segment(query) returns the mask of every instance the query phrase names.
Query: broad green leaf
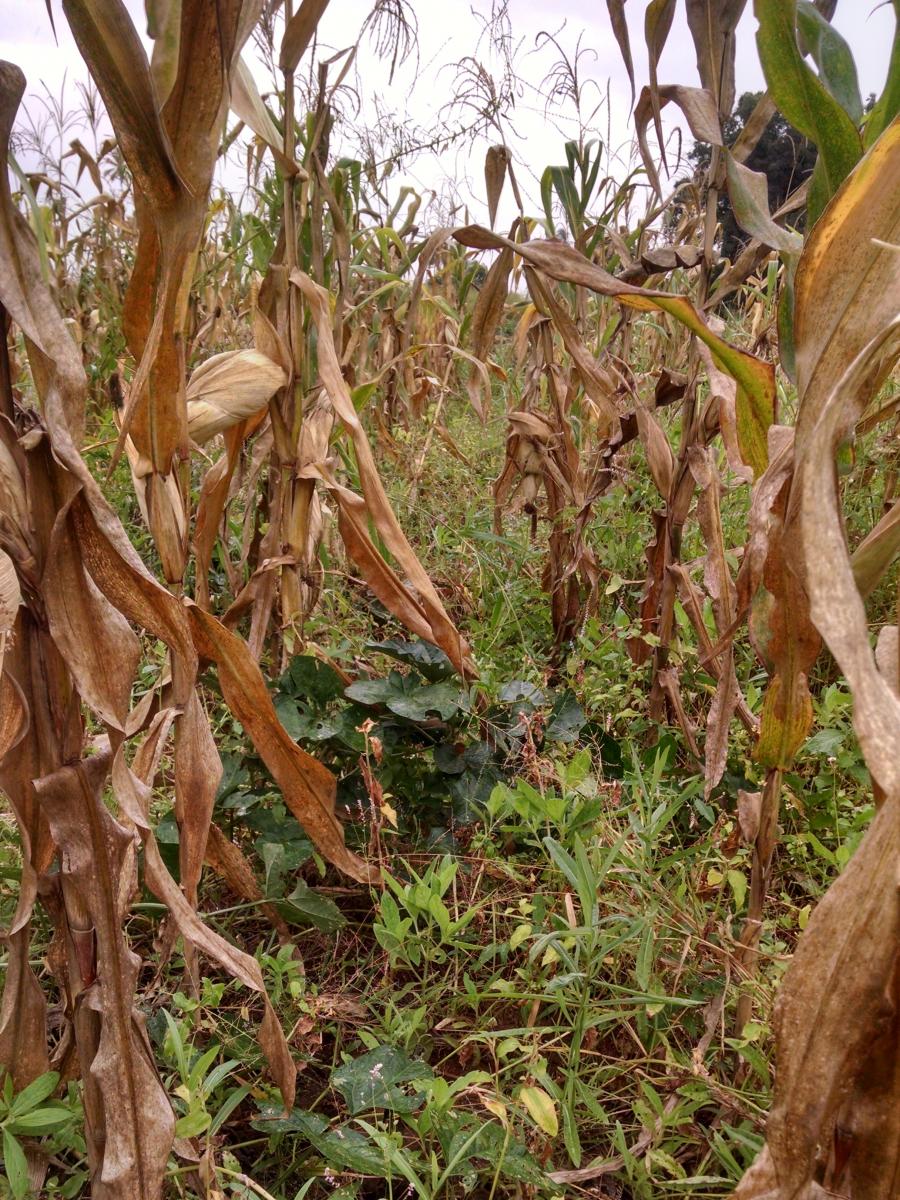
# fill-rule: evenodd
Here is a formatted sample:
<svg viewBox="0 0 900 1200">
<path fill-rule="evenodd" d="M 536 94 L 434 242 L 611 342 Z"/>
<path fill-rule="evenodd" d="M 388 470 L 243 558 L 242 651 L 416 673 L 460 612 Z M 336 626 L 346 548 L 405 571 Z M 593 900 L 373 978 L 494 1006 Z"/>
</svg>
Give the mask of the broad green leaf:
<svg viewBox="0 0 900 1200">
<path fill-rule="evenodd" d="M 29 1177 L 27 1161 L 23 1150 L 17 1139 L 4 1127 L 3 1132 L 3 1164 L 5 1173 L 15 1200 L 23 1200 L 29 1189 Z"/>
<path fill-rule="evenodd" d="M 586 723 L 587 719 L 582 708 L 573 692 L 567 690 L 559 695 L 554 702 L 545 732 L 545 738 L 551 741 L 574 742 Z"/>
<path fill-rule="evenodd" d="M 532 936 L 532 925 L 527 923 L 523 923 L 516 926 L 509 940 L 509 946 L 511 950 L 515 950 Z"/>
<path fill-rule="evenodd" d="M 201 1110 L 194 1110 L 178 1120 L 175 1127 L 176 1136 L 187 1138 L 196 1136 L 204 1132 L 210 1127 L 211 1117 L 208 1112 Z"/>
<path fill-rule="evenodd" d="M 291 661 L 286 672 L 278 680 L 279 690 L 297 698 L 301 698 L 320 706 L 324 705 L 342 695 L 345 685 L 340 676 L 332 667 L 311 655 L 297 655 Z"/>
<path fill-rule="evenodd" d="M 452 677 L 455 672 L 452 664 L 443 650 L 429 642 L 423 640 L 407 641 L 395 638 L 379 642 L 375 641 L 366 643 L 366 649 L 380 651 L 399 661 L 416 668 L 420 674 L 430 681 L 435 682 Z"/>
<path fill-rule="evenodd" d="M 726 153 L 726 161 L 729 197 L 736 219 L 743 230 L 764 244 L 785 254 L 797 255 L 802 250 L 803 240 L 800 234 L 785 229 L 774 221 L 770 215 L 768 203 L 768 181 L 764 172 L 754 172 L 735 159 L 730 153 Z"/>
<path fill-rule="evenodd" d="M 856 66 L 850 48 L 844 39 L 832 25 L 809 0 L 797 0 L 797 27 L 807 50 L 812 56 L 818 69 L 819 77 L 832 96 L 836 99 L 856 126 L 862 121 L 863 109 Z"/>
<path fill-rule="evenodd" d="M 9 1122 L 7 1126 L 11 1132 L 17 1135 L 38 1136 L 57 1128 L 71 1120 L 73 1116 L 72 1112 L 68 1109 L 58 1105 L 50 1105 L 34 1109 Z"/>
<path fill-rule="evenodd" d="M 887 79 L 881 95 L 871 111 L 865 119 L 864 132 L 864 143 L 867 150 L 894 120 L 900 110 L 900 0 L 892 0 L 895 17 L 895 29 Z"/>
<path fill-rule="evenodd" d="M 41 1103 L 54 1091 L 59 1081 L 59 1073 L 51 1070 L 36 1078 L 21 1091 L 15 1098 L 10 1109 L 10 1115 L 15 1119 Z"/>
<path fill-rule="evenodd" d="M 823 202 L 831 198 L 859 160 L 862 147 L 856 125 L 804 60 L 797 42 L 797 0 L 755 0 L 755 12 L 760 24 L 757 36 L 760 59 L 770 93 L 785 117 L 816 144 L 820 156 L 822 184 L 815 202 L 811 195 L 809 208 L 811 224 L 819 217 Z"/>
<path fill-rule="evenodd" d="M 386 704 L 389 698 L 402 695 L 407 686 L 406 679 L 397 672 L 392 671 L 388 677 L 372 679 L 359 679 L 346 687 L 344 693 L 347 698 L 367 706 Z"/>
<path fill-rule="evenodd" d="M 287 868 L 285 846 L 280 842 L 267 841 L 256 844 L 265 869 L 265 895 L 271 897 L 277 896 L 282 890 L 284 873 Z"/>
<path fill-rule="evenodd" d="M 397 715 L 411 721 L 422 722 L 436 714 L 443 720 L 449 720 L 459 709 L 459 689 L 453 685 L 448 683 L 438 683 L 419 688 L 412 692 L 390 697 L 387 701 L 388 708 Z"/>
<path fill-rule="evenodd" d="M 736 911 L 740 911 L 743 909 L 747 893 L 747 879 L 745 874 L 741 871 L 732 869 L 727 872 L 727 879 L 734 896 Z"/>
<path fill-rule="evenodd" d="M 498 692 L 498 700 L 502 703 L 518 703 L 525 700 L 532 705 L 541 705 L 544 701 L 544 693 L 534 684 L 526 680 L 512 680 L 503 685 Z"/>
<path fill-rule="evenodd" d="M 383 1045 L 339 1067 L 332 1073 L 331 1083 L 343 1096 L 352 1115 L 375 1109 L 387 1109 L 394 1112 L 411 1113 L 421 1105 L 424 1094 L 423 1089 L 414 1085 L 433 1078 L 433 1073 L 425 1063 L 411 1058 L 401 1049 L 391 1046 Z"/>
<path fill-rule="evenodd" d="M 331 1128 L 327 1120 L 314 1113 L 295 1108 L 286 1118 L 282 1109 L 272 1106 L 263 1106 L 258 1118 L 252 1122 L 252 1127 L 268 1134 L 277 1133 L 300 1134 L 302 1138 L 308 1140 L 327 1163 L 364 1175 L 382 1177 L 386 1166 L 383 1152 L 366 1137 L 350 1125 L 341 1125 Z"/>
<path fill-rule="evenodd" d="M 346 919 L 334 902 L 300 880 L 294 889 L 284 900 L 277 903 L 278 910 L 288 923 L 304 926 L 312 926 L 328 933 L 335 932 L 346 924 Z"/>
<path fill-rule="evenodd" d="M 367 706 L 385 705 L 391 712 L 409 721 L 423 722 L 436 713 L 446 721 L 458 711 L 460 696 L 458 688 L 447 682 L 424 685 L 414 676 L 404 676 L 393 670 L 387 678 L 356 681 L 345 689 L 345 696 Z"/>
</svg>

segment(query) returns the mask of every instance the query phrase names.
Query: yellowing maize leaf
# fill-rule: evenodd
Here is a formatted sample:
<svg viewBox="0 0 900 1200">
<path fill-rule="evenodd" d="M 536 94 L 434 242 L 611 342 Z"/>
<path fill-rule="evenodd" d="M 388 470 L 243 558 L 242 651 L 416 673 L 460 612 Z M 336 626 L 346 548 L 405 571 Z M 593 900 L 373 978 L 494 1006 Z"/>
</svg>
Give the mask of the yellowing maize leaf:
<svg viewBox="0 0 900 1200">
<path fill-rule="evenodd" d="M 539 1129 L 550 1137 L 555 1137 L 558 1132 L 558 1118 L 555 1103 L 545 1090 L 536 1086 L 526 1086 L 519 1091 L 519 1099 Z"/>
<path fill-rule="evenodd" d="M 660 310 L 669 314 L 686 327 L 707 345 L 717 366 L 734 378 L 738 386 L 736 405 L 738 441 L 744 458 L 758 476 L 764 470 L 768 460 L 766 433 L 774 418 L 775 393 L 774 370 L 772 365 L 730 345 L 713 332 L 692 303 L 684 297 L 628 284 L 610 274 L 589 260 L 576 249 L 556 241 L 535 241 L 517 243 L 478 226 L 468 226 L 455 230 L 454 237 L 463 244 L 479 249 L 511 248 L 527 262 L 558 281 L 582 285 L 602 295 L 613 297 L 623 305 L 642 311 Z"/>
</svg>

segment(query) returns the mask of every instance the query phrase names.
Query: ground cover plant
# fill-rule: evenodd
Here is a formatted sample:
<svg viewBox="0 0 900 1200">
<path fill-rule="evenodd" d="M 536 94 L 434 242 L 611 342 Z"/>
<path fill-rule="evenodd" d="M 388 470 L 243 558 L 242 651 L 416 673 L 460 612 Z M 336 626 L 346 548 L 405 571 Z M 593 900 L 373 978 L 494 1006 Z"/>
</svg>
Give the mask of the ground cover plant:
<svg viewBox="0 0 900 1200">
<path fill-rule="evenodd" d="M 113 1200 L 603 1196 L 882 1200 L 900 1193 L 897 861 L 900 850 L 900 651 L 897 634 L 896 359 L 900 345 L 900 64 L 896 44 L 885 89 L 864 104 L 852 52 L 831 24 L 835 0 L 753 0 L 766 91 L 751 104 L 735 95 L 736 32 L 745 0 L 684 0 L 699 78 L 661 83 L 657 70 L 678 0 L 643 5 L 650 77 L 636 79 L 624 0 L 607 0 L 608 19 L 632 82 L 636 158 L 622 171 L 595 130 L 581 44 L 559 51 L 545 98 L 569 105 L 579 131 L 539 173 L 533 200 L 505 134 L 516 81 L 512 6 L 495 4 L 484 30 L 506 67 L 494 77 L 476 53 L 458 65 L 455 124 L 433 132 L 434 146 L 489 134 L 483 224 L 394 182 L 416 131 L 377 124 L 351 140 L 354 65 L 363 44 L 395 65 L 415 49 L 416 4 L 375 0 L 356 41 L 334 56 L 315 37 L 329 0 L 147 0 L 148 54 L 121 0 L 63 0 L 62 11 L 92 78 L 77 118 L 58 108 L 36 123 L 19 67 L 0 62 L 0 371 L 0 748 L 3 992 L 0 1004 L 0 1194 Z M 755 148 L 788 129 L 806 164 L 776 208 Z M 698 145 L 690 178 L 672 157 L 661 114 L 677 105 Z M 217 164 L 240 153 L 247 184 L 242 194 L 216 180 Z M 506 232 L 496 228 L 505 197 L 517 214 Z"/>
</svg>

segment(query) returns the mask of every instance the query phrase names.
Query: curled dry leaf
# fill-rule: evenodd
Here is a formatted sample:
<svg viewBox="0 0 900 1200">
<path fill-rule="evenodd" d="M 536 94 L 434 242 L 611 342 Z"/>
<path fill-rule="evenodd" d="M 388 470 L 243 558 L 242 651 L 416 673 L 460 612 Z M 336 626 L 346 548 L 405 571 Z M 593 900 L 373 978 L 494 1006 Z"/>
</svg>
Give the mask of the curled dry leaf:
<svg viewBox="0 0 900 1200">
<path fill-rule="evenodd" d="M 134 622 L 150 630 L 172 648 L 174 657 L 173 696 L 186 706 L 190 704 L 198 654 L 217 665 L 220 684 L 227 704 L 242 724 L 284 793 L 286 803 L 325 857 L 354 878 L 368 880 L 374 877 L 371 869 L 344 846 L 343 832 L 334 810 L 335 780 L 329 771 L 292 742 L 277 718 L 260 671 L 244 641 L 189 601 L 184 607 L 149 575 L 114 555 L 81 495 L 72 507 L 77 517 L 80 539 L 95 582 L 109 599 Z"/>
<path fill-rule="evenodd" d="M 711 93 L 706 90 L 678 85 L 667 85 L 654 89 L 645 87 L 641 93 L 634 111 L 634 117 L 638 141 L 645 169 L 656 194 L 661 196 L 661 186 L 654 158 L 647 141 L 647 127 L 652 116 L 656 120 L 658 137 L 661 151 L 663 146 L 658 114 L 660 109 L 670 102 L 674 102 L 684 113 L 692 134 L 696 140 L 718 147 L 723 145 L 720 123 L 716 103 Z"/>
<path fill-rule="evenodd" d="M 98 589 L 84 563 L 77 529 L 67 506 L 60 511 L 55 522 L 42 582 L 51 633 L 84 700 L 109 727 L 123 732 L 128 711 L 132 685 L 140 657 L 138 639 L 123 616 Z M 71 477 L 61 468 L 50 467 L 58 485 L 72 484 Z"/>
<path fill-rule="evenodd" d="M 0 1063 L 11 1074 L 16 1093 L 50 1068 L 47 1044 L 47 1005 L 43 991 L 31 964 L 30 918 L 37 891 L 37 872 L 33 854 L 41 855 L 38 813 L 31 780 L 32 757 L 27 748 L 19 748 L 28 731 L 31 713 L 27 700 L 13 673 L 22 674 L 27 667 L 28 658 L 24 647 L 13 647 L 7 657 L 5 670 L 0 671 L 0 785 L 9 798 L 16 820 L 22 847 L 22 875 L 15 915 L 9 927 L 1 936 L 7 955 L 0 1012 Z"/>
<path fill-rule="evenodd" d="M 126 942 L 122 926 L 137 880 L 132 833 L 111 815 L 101 796 L 111 765 L 112 751 L 108 750 L 61 769 L 34 784 L 61 855 L 60 878 L 68 936 L 76 950 L 70 964 L 76 1032 L 84 1089 L 87 1146 L 95 1196 L 139 1200 L 158 1200 L 174 1132 L 175 1117 L 156 1070 L 143 1021 L 134 1004 L 139 961 Z"/>
<path fill-rule="evenodd" d="M 130 435 L 125 435 L 124 448 L 140 513 L 147 528 L 158 536 L 158 546 L 166 577 L 170 579 L 179 577 L 185 552 L 187 535 L 187 520 L 176 475 L 157 476 L 153 474 L 149 461 L 141 455 Z M 117 411 L 115 418 L 118 426 L 120 417 Z"/>
<path fill-rule="evenodd" d="M 63 1040 L 79 1055 L 85 1086 L 86 1139 L 95 1195 L 106 1200 L 158 1200 L 174 1129 L 174 1115 L 156 1074 L 152 1054 L 133 1002 L 138 963 L 125 941 L 122 926 L 136 885 L 134 829 L 143 823 L 137 803 L 127 812 L 129 776 L 119 780 L 123 806 L 116 818 L 105 805 L 102 792 L 113 756 L 122 764 L 123 731 L 139 728 L 150 714 L 128 716 L 127 705 L 136 665 L 135 625 L 159 637 L 172 651 L 170 701 L 182 709 L 176 720 L 176 809 L 182 829 L 184 893 L 160 872 L 156 883 L 184 933 L 261 990 L 258 964 L 241 964 L 231 946 L 209 944 L 191 907 L 219 763 L 195 689 L 198 659 L 191 625 L 182 604 L 147 571 L 77 451 L 87 385 L 79 353 L 43 284 L 36 242 L 12 206 L 6 172 L 0 172 L 0 302 L 23 332 L 43 423 L 16 447 L 2 423 L 4 505 L 4 531 L 27 573 L 29 605 L 35 598 L 38 617 L 23 607 L 0 674 L 0 781 L 14 808 L 23 848 L 22 884 L 16 916 L 7 937 L 9 956 L 0 1017 L 0 1057 L 20 1085 L 46 1070 L 45 1002 L 28 963 L 28 923 L 40 875 L 48 879 L 47 901 L 58 932 L 62 1017 L 75 1036 Z M 288 1104 L 293 1096 L 293 1069 L 278 1022 L 267 1004 L 260 1038 Z M 0 64 L 0 131 L 5 151 L 14 110 L 25 86 L 21 73 Z M 85 757 L 82 704 L 106 724 L 114 744 Z M 94 39 L 100 26 L 123 15 L 118 6 L 75 5 Z M 276 727 L 274 713 L 259 701 L 251 671 L 228 682 L 231 696 L 249 679 L 254 711 Z M 151 472 L 146 501 L 152 523 L 165 475 Z M 140 71 L 116 97 L 127 106 L 142 88 Z M 305 796 L 288 769 L 283 771 L 299 816 Z M 111 60 L 110 71 L 124 69 L 120 44 L 99 50 Z M 145 836 L 145 867 L 152 886 L 154 844 Z M 320 767 L 323 799 L 333 799 L 333 779 Z M 58 845 L 62 867 L 53 880 L 46 874 Z M 53 735 L 21 739 L 29 723 Z M 176 83 L 173 104 L 190 103 Z M 344 850 L 344 861 L 354 868 L 355 859 Z M 155 148 L 140 148 L 152 161 Z"/>
<path fill-rule="evenodd" d="M 718 428 L 722 435 L 729 466 L 734 475 L 745 483 L 753 480 L 753 470 L 742 460 L 737 431 L 736 396 L 736 384 L 733 378 L 718 368 L 706 344 L 700 343 L 699 352 L 707 371 L 710 400 L 715 403 L 718 417 Z M 715 328 L 714 322 L 710 321 L 711 327 Z"/>
<path fill-rule="evenodd" d="M 739 788 L 737 795 L 737 808 L 739 824 L 742 836 L 747 844 L 753 844 L 759 831 L 762 805 L 762 792 L 749 792 Z"/>
<path fill-rule="evenodd" d="M 670 272 L 680 268 L 690 269 L 700 264 L 703 258 L 703 251 L 693 244 L 677 245 L 661 244 L 641 252 L 641 265 L 648 274 Z"/>
<path fill-rule="evenodd" d="M 644 13 L 644 33 L 647 50 L 650 85 L 643 90 L 641 99 L 645 100 L 653 116 L 662 162 L 666 163 L 665 147 L 660 116 L 661 109 L 658 79 L 658 64 L 671 28 L 678 0 L 649 0 Z M 638 121 L 637 109 L 634 120 Z"/>
<path fill-rule="evenodd" d="M 194 370 L 187 385 L 188 427 L 192 440 L 200 444 L 259 413 L 267 404 L 276 391 L 287 383 L 287 376 L 280 365 L 258 350 L 247 349 L 221 353 L 213 356 Z"/>
<path fill-rule="evenodd" d="M 259 964 L 252 956 L 243 952 L 207 927 L 171 876 L 162 859 L 148 817 L 152 789 L 150 785 L 174 714 L 170 709 L 158 714 L 136 756 L 133 770 L 127 766 L 121 748 L 116 754 L 112 769 L 115 793 L 123 812 L 134 825 L 143 843 L 145 876 L 148 886 L 169 909 L 179 931 L 189 944 L 209 956 L 261 997 L 264 1006 L 259 1039 L 287 1109 L 292 1106 L 295 1086 L 295 1070 L 281 1026 L 267 997 Z"/>
<path fill-rule="evenodd" d="M 27 556 L 29 520 L 28 515 L 28 504 L 21 470 L 14 453 L 15 441 L 15 432 L 6 424 L 0 439 L 0 524 L 18 544 L 23 556 Z"/>
<path fill-rule="evenodd" d="M 526 266 L 526 279 L 537 310 L 550 316 L 576 366 L 585 391 L 595 407 L 601 437 L 615 436 L 619 430 L 619 416 L 615 403 L 615 388 L 610 377 L 587 347 L 565 305 L 556 294 L 553 284 L 532 268 Z M 498 263 L 508 252 L 508 248 L 502 251 Z"/>
<path fill-rule="evenodd" d="M 804 561 L 813 619 L 845 673 L 854 693 L 854 723 L 871 771 L 887 794 L 900 789 L 900 761 L 891 748 L 900 726 L 894 724 L 896 702 L 875 667 L 868 639 L 865 611 L 855 581 L 841 521 L 836 476 L 831 466 L 837 447 L 849 433 L 896 358 L 900 332 L 900 286 L 895 255 L 886 247 L 900 240 L 900 118 L 881 137 L 823 214 L 797 270 L 795 328 L 801 405 L 797 429 L 797 469 L 802 481 L 801 523 L 804 530 Z"/>
<path fill-rule="evenodd" d="M 222 517 L 229 497 L 229 491 L 249 423 L 242 423 L 224 432 L 225 452 L 205 473 L 202 481 L 197 509 L 193 538 L 195 565 L 195 600 L 208 610 L 211 606 L 209 583 L 209 571 Z"/>
<path fill-rule="evenodd" d="M 790 483 L 784 485 L 769 514 L 769 532 L 761 589 L 754 599 L 750 623 L 750 634 L 755 648 L 770 672 L 771 679 L 764 698 L 756 756 L 763 765 L 775 768 L 788 768 L 808 735 L 812 724 L 813 713 L 808 674 L 819 653 L 821 640 L 809 617 L 809 602 L 804 584 L 797 574 L 798 552 L 795 532 L 785 526 Z"/>
<path fill-rule="evenodd" d="M 181 887 L 191 907 L 196 910 L 198 903 L 198 889 L 204 861 L 208 831 L 212 818 L 214 804 L 222 774 L 222 765 L 209 722 L 196 689 L 177 723 L 175 731 L 175 799 L 174 810 L 179 831 L 179 875 Z M 186 968 L 198 988 L 199 976 L 193 956 L 189 949 L 186 953 Z"/>
<path fill-rule="evenodd" d="M 896 1044 L 884 1044 L 894 1033 L 890 993 L 900 928 L 896 866 L 900 845 L 900 824 L 896 798 L 879 810 L 861 846 L 813 913 L 779 991 L 775 1019 L 778 1071 L 775 1095 L 766 1130 L 767 1146 L 734 1193 L 734 1200 L 785 1200 L 841 1194 L 873 1200 L 891 1195 L 896 1169 L 896 1140 L 872 1142 L 876 1121 L 865 1130 L 860 1119 L 872 1114 L 856 1086 L 865 1066 L 877 1056 L 887 1062 L 896 1062 Z M 884 1170 L 877 1187 L 857 1191 L 818 1185 L 819 1147 L 828 1155 L 839 1116 L 842 1127 L 853 1130 L 851 1157 L 863 1171 Z M 896 1118 L 897 1106 L 889 1105 L 880 1112 Z"/>
<path fill-rule="evenodd" d="M 509 275 L 513 265 L 514 255 L 510 250 L 504 250 L 491 266 L 485 278 L 478 296 L 472 318 L 472 329 L 474 334 L 472 352 L 474 357 L 482 362 L 486 362 L 491 351 L 498 328 L 504 312 L 509 286 Z M 486 417 L 490 398 L 490 388 L 482 372 L 473 369 L 467 379 L 467 389 L 472 406 L 483 421 Z"/>
<path fill-rule="evenodd" d="M 452 227 L 440 227 L 427 238 L 418 255 L 416 275 L 410 293 L 407 305 L 406 318 L 401 331 L 399 350 L 400 356 L 405 356 L 410 351 L 416 331 L 416 325 L 427 273 L 436 256 L 446 243 L 453 233 Z"/>
<path fill-rule="evenodd" d="M 262 890 L 248 861 L 238 845 L 229 838 L 215 822 L 210 822 L 205 851 L 205 861 L 226 883 L 237 896 L 250 903 L 258 903 L 260 908 L 277 932 L 283 944 L 290 942 L 290 930 L 274 905 L 265 903 Z"/>
<path fill-rule="evenodd" d="M 51 373 L 55 390 L 54 398 L 64 416 L 70 439 L 76 445 L 80 443 L 83 431 L 86 379 L 80 355 L 67 329 L 59 317 L 52 297 L 44 281 L 36 244 L 30 229 L 13 204 L 7 170 L 0 170 L 0 300 L 11 318 L 38 351 L 38 358 L 32 367 L 39 390 Z M 13 64 L 0 60 L 0 161 L 7 162 L 13 121 L 26 88 L 25 75 Z"/>
<path fill-rule="evenodd" d="M 402 530 L 383 487 L 368 438 L 357 414 L 341 370 L 333 338 L 328 294 L 301 271 L 294 270 L 290 279 L 302 292 L 311 308 L 318 333 L 318 364 L 320 377 L 335 411 L 350 435 L 353 444 L 367 515 L 373 522 L 388 549 L 405 572 L 415 591 L 415 597 L 404 587 L 408 600 L 424 614 L 430 627 L 430 635 L 427 639 L 444 650 L 460 674 L 472 676 L 475 670 L 467 644 L 449 617 L 437 592 Z M 347 489 L 333 488 L 333 494 L 350 522 L 351 508 L 347 503 Z M 392 609 L 399 620 L 405 620 L 411 605 L 405 604 Z M 370 571 L 372 564 L 368 557 L 357 563 L 361 570 Z M 375 590 L 374 575 L 366 574 L 367 581 Z M 352 556 L 352 546 L 347 546 Z"/>
<path fill-rule="evenodd" d="M 648 409 L 637 407 L 635 413 L 640 439 L 645 451 L 651 476 L 662 499 L 666 501 L 670 496 L 675 470 L 675 461 L 668 439 L 655 416 Z"/>
<path fill-rule="evenodd" d="M 713 95 L 720 113 L 724 118 L 731 113 L 735 97 L 736 29 L 748 0 L 686 0 L 687 19 L 697 55 L 697 66 L 702 86 Z"/>
<path fill-rule="evenodd" d="M 634 68 L 625 8 L 626 0 L 607 0 L 607 6 L 614 35 L 618 44 L 629 79 L 631 91 L 631 103 L 633 107 L 635 96 L 635 89 Z"/>
<path fill-rule="evenodd" d="M 159 549 L 168 581 L 180 583 L 186 560 L 187 542 L 179 510 L 186 510 L 189 498 L 185 481 L 181 480 L 179 504 L 173 504 L 165 483 L 173 473 L 176 458 L 185 458 L 188 450 L 184 340 L 189 286 L 206 220 L 208 195 L 228 107 L 231 71 L 260 11 L 259 0 L 236 0 L 228 5 L 178 4 L 156 13 L 159 38 L 155 77 L 127 10 L 120 0 L 64 0 L 64 9 L 76 41 L 103 99 L 134 183 L 138 244 L 123 311 L 123 327 L 129 349 L 138 363 L 113 458 L 115 464 L 129 435 L 151 471 L 146 502 L 150 528 Z"/>
<path fill-rule="evenodd" d="M 768 92 L 764 92 L 760 97 L 738 136 L 732 145 L 730 151 L 735 160 L 742 163 L 746 161 L 758 144 L 770 121 L 777 111 L 777 107 Z"/>
<path fill-rule="evenodd" d="M 782 518 L 775 510 L 781 495 L 792 479 L 794 466 L 794 429 L 788 426 L 774 425 L 770 428 L 768 440 L 769 466 L 753 487 L 748 524 L 748 538 L 736 583 L 737 593 L 737 617 L 744 616 L 761 583 L 771 537 L 781 529 Z"/>
<path fill-rule="evenodd" d="M 486 154 L 485 165 L 485 178 L 490 224 L 493 229 L 495 223 L 498 206 L 511 156 L 509 149 L 504 145 L 494 145 L 489 148 Z"/>
<path fill-rule="evenodd" d="M 660 310 L 669 314 L 696 335 L 710 350 L 717 365 L 735 379 L 737 386 L 737 433 L 742 459 L 752 467 L 755 475 L 761 474 L 767 463 L 766 433 L 774 418 L 775 404 L 774 369 L 772 365 L 730 345 L 713 332 L 692 303 L 684 297 L 628 284 L 605 271 L 574 248 L 557 241 L 534 241 L 518 243 L 478 226 L 467 226 L 454 231 L 454 237 L 463 244 L 480 249 L 512 249 L 529 264 L 558 281 L 581 285 L 639 311 Z"/>
<path fill-rule="evenodd" d="M 283 71 L 290 73 L 295 71 L 313 36 L 320 20 L 328 6 L 330 0 L 302 0 L 301 4 L 288 23 L 282 41 L 279 64 Z"/>
<path fill-rule="evenodd" d="M 862 597 L 867 598 L 877 585 L 900 551 L 900 502 L 894 504 L 856 549 L 852 556 L 852 564 L 856 585 Z"/>
<path fill-rule="evenodd" d="M 0 674 L 2 674 L 3 663 L 7 642 L 14 627 L 18 610 L 22 600 L 18 577 L 13 560 L 0 548 Z"/>
<path fill-rule="evenodd" d="M 803 244 L 802 236 L 777 224 L 770 214 L 769 209 L 767 176 L 762 172 L 751 171 L 728 152 L 726 156 L 728 192 L 736 220 L 742 229 L 764 245 L 781 251 L 783 255 L 796 256 L 801 251 Z"/>
<path fill-rule="evenodd" d="M 296 161 L 285 156 L 283 146 L 284 140 L 264 104 L 252 74 L 243 59 L 238 57 L 233 71 L 230 104 L 232 110 L 261 140 L 268 147 L 280 168 L 289 176 L 308 178 L 307 173 Z"/>
<path fill-rule="evenodd" d="M 726 559 L 726 550 L 720 510 L 720 481 L 712 454 L 708 447 L 693 445 L 688 450 L 689 468 L 699 489 L 698 516 L 701 530 L 707 550 L 704 562 L 704 585 L 711 599 L 716 628 L 721 638 L 733 627 L 736 595 L 735 588 Z M 740 698 L 732 646 L 729 641 L 718 658 L 718 685 L 708 714 L 705 750 L 705 794 L 708 799 L 713 789 L 720 781 L 726 766 L 730 725 Z"/>
<path fill-rule="evenodd" d="M 684 734 L 688 748 L 697 760 L 702 757 L 696 739 L 696 730 L 685 709 L 678 673 L 674 668 L 668 667 L 659 671 L 657 675 L 658 683 L 667 696 L 671 705 L 678 724 Z"/>
</svg>

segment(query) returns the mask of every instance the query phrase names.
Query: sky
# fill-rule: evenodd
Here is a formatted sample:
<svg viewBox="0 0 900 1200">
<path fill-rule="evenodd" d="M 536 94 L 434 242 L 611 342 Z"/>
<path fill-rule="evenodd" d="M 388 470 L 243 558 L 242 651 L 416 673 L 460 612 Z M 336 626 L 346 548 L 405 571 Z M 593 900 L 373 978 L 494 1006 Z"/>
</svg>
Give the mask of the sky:
<svg viewBox="0 0 900 1200">
<path fill-rule="evenodd" d="M 556 0 L 552 3 L 508 0 L 511 36 L 509 43 L 518 77 L 513 108 L 503 134 L 513 152 L 518 178 L 533 212 L 539 211 L 539 176 L 547 164 L 564 162 L 564 142 L 579 131 L 572 105 L 546 108 L 544 95 L 557 50 L 540 35 L 550 32 L 571 59 L 580 40 L 579 68 L 584 80 L 584 118 L 589 136 L 600 138 L 604 146 L 604 173 L 624 178 L 633 152 L 629 122 L 630 87 L 602 0 Z M 460 125 L 466 110 L 449 106 L 458 94 L 458 72 L 454 64 L 469 55 L 498 77 L 501 64 L 483 33 L 493 0 L 408 0 L 418 22 L 418 50 L 389 77 L 389 65 L 378 58 L 370 38 L 362 41 L 352 82 L 358 97 L 358 111 L 347 101 L 349 124 L 345 149 L 351 152 L 354 129 L 392 117 L 428 131 L 437 123 Z M 24 121 L 42 122 L 62 94 L 61 111 L 72 110 L 79 100 L 76 86 L 87 74 L 67 27 L 59 0 L 52 0 L 58 37 L 55 42 L 43 0 L 0 0 L 0 56 L 21 65 L 29 82 Z M 483 166 L 486 150 L 498 133 L 434 153 L 420 152 L 407 158 L 389 183 L 392 194 L 403 184 L 441 194 L 445 210 L 453 203 L 464 207 L 471 219 L 484 220 L 486 210 Z M 833 23 L 851 46 L 857 63 L 862 94 L 880 91 L 886 76 L 894 25 L 893 7 L 874 0 L 839 0 Z M 332 0 L 318 30 L 317 61 L 354 43 L 373 0 Z M 681 4 L 660 63 L 659 82 L 699 86 L 692 43 Z M 755 46 L 756 25 L 750 0 L 738 31 L 737 93 L 764 87 Z M 648 77 L 642 32 L 644 1 L 632 0 L 626 5 L 638 91 Z M 263 93 L 271 86 L 252 46 L 246 53 Z M 144 30 L 143 0 L 125 0 L 138 28 Z M 503 196 L 498 225 L 507 225 L 515 211 L 510 195 Z M 224 169 L 223 183 L 238 188 L 243 174 L 234 164 Z M 74 125 L 54 140 L 59 146 L 84 132 Z M 671 105 L 665 112 L 668 134 L 678 125 L 678 112 Z M 300 70 L 310 62 L 309 50 Z"/>
</svg>

